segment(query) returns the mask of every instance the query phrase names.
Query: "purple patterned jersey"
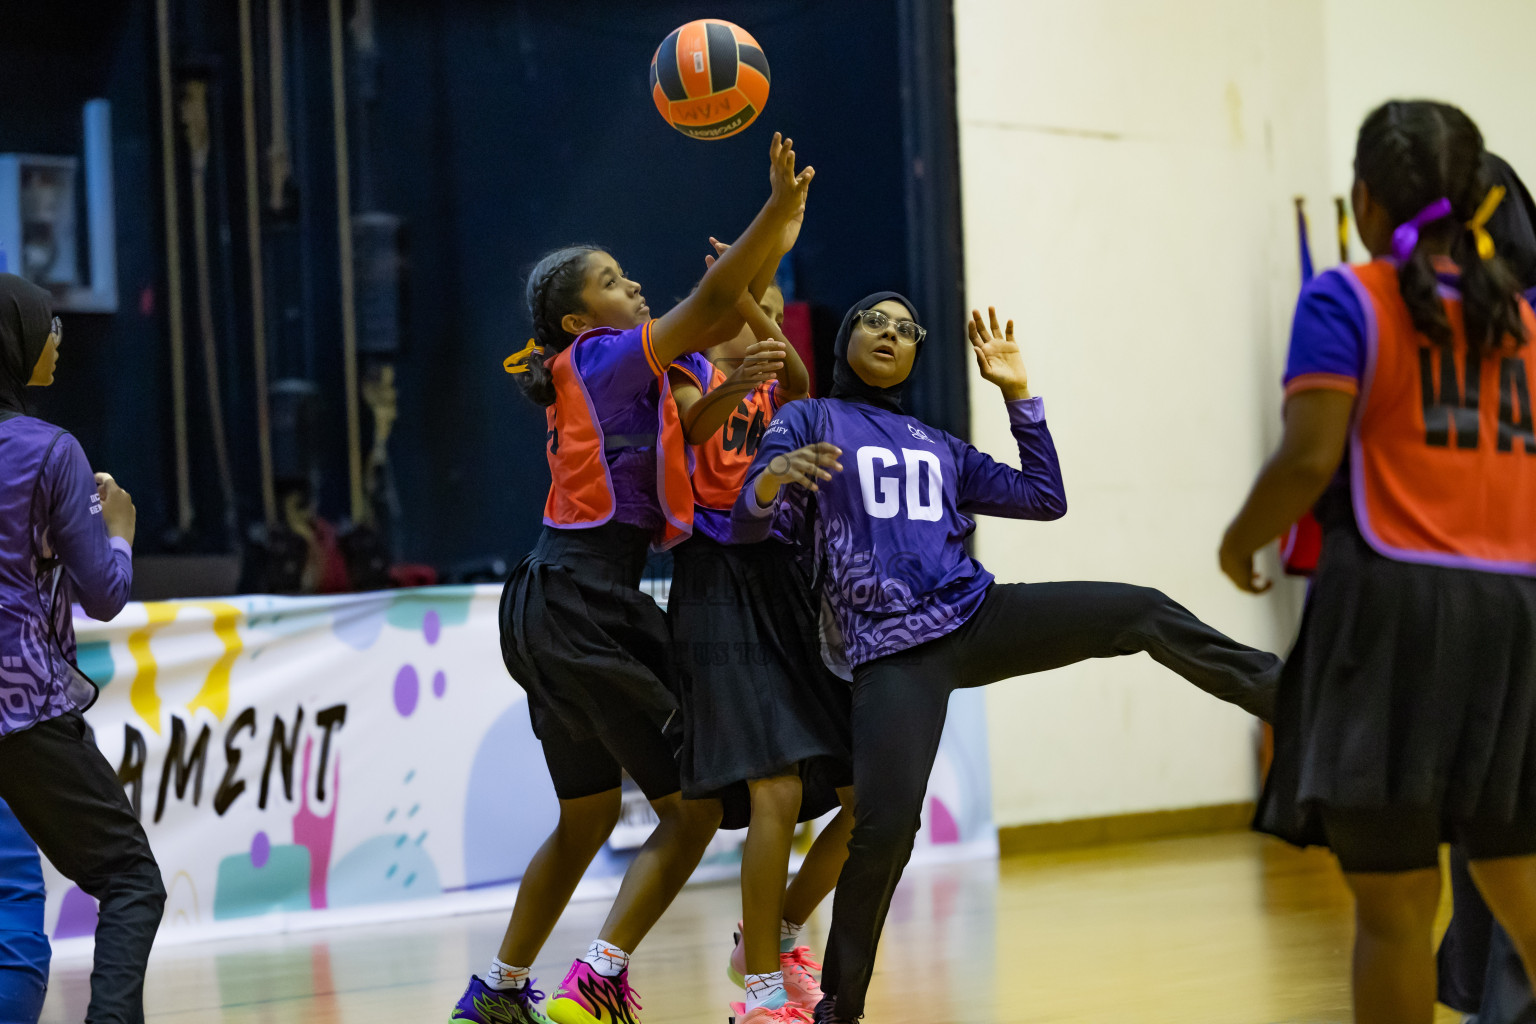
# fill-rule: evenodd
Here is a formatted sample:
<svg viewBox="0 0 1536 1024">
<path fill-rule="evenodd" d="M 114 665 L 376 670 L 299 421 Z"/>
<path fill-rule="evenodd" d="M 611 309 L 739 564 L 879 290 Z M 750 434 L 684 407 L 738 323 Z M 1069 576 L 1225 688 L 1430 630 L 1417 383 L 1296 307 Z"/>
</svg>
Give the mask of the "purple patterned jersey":
<svg viewBox="0 0 1536 1024">
<path fill-rule="evenodd" d="M 964 623 L 980 605 L 994 577 L 967 553 L 964 540 L 974 531 L 974 513 L 1049 521 L 1065 514 L 1066 504 L 1058 459 L 1038 397 L 1008 403 L 1012 431 L 1019 447 L 1022 470 L 1000 463 L 968 444 L 911 417 L 859 402 L 831 399 L 800 401 L 784 407 L 767 429 L 733 516 L 738 542 L 762 539 L 776 514 L 799 508 L 803 526 L 807 492 L 797 487 L 782 489 L 771 510 L 758 507 L 752 483 L 774 457 L 822 440 L 839 446 L 844 469 L 814 495 L 814 529 L 796 531 L 821 565 L 822 596 L 841 639 L 847 665 L 856 666 L 946 635 Z"/>
</svg>

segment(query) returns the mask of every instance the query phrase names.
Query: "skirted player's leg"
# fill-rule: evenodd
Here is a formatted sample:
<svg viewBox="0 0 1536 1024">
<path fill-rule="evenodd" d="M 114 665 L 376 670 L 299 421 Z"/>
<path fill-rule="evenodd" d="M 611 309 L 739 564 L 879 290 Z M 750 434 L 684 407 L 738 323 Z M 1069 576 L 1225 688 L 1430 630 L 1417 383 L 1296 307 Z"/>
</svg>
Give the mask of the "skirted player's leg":
<svg viewBox="0 0 1536 1024">
<path fill-rule="evenodd" d="M 603 742 L 646 795 L 660 821 L 627 870 L 619 892 L 597 938 L 573 964 L 546 1011 L 554 1024 L 635 1024 L 640 1002 L 628 982 L 629 957 L 670 905 L 700 861 L 722 818 L 720 801 L 682 799 L 678 771 L 671 744 L 657 728 L 637 725 L 605 731 Z"/>
</svg>

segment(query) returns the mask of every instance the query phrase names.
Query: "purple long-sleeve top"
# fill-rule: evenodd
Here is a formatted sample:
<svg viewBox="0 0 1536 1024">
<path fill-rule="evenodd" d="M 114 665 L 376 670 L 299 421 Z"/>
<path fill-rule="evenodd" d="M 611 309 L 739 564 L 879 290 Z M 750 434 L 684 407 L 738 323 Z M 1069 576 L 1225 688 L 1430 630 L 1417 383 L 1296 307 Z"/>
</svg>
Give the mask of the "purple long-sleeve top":
<svg viewBox="0 0 1536 1024">
<path fill-rule="evenodd" d="M 123 538 L 108 538 L 94 475 L 83 451 L 73 436 L 39 419 L 19 416 L 0 421 L 0 735 L 6 735 L 91 705 L 97 689 L 77 668 L 71 604 L 78 603 L 89 617 L 106 621 L 116 616 L 128 601 L 132 575 L 131 547 Z"/>
<path fill-rule="evenodd" d="M 906 415 L 855 401 L 825 399 L 796 402 L 782 409 L 767 430 L 732 516 L 738 541 L 752 541 L 766 536 L 777 513 L 792 512 L 807 493 L 798 487 L 784 488 L 767 509 L 758 505 L 753 483 L 774 457 L 816 442 L 828 441 L 841 448 L 843 471 L 821 485 L 814 497 L 816 512 L 813 536 L 797 531 L 822 567 L 822 594 L 850 667 L 944 636 L 964 623 L 980 605 L 994 577 L 966 552 L 965 540 L 974 530 L 973 514 L 1053 521 L 1066 513 L 1066 501 L 1059 463 L 1039 397 L 1008 402 L 1011 429 L 1019 449 L 1021 469 L 1003 464 L 962 441 Z"/>
</svg>

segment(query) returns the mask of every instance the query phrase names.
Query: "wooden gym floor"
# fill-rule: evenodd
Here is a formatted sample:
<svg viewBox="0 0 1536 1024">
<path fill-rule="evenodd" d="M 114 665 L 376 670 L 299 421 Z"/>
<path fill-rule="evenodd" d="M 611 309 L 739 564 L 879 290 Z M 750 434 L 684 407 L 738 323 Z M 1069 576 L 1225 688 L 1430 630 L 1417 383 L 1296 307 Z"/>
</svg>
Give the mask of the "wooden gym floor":
<svg viewBox="0 0 1536 1024">
<path fill-rule="evenodd" d="M 887 925 L 866 1018 L 868 1024 L 1045 1024 L 1049 1022 L 1103 1022 L 1109 1024 L 1262 1024 L 1349 1021 L 1346 955 L 1351 932 L 1348 898 L 1333 863 L 1316 851 L 1300 853 L 1252 834 L 1236 833 L 911 869 L 899 890 Z M 146 984 L 149 1022 L 432 1024 L 444 1022 L 470 971 L 482 972 L 499 941 L 506 915 L 497 913 L 156 950 Z M 687 889 L 640 951 L 631 977 L 643 1000 L 645 1024 L 723 1024 L 734 990 L 724 972 L 738 901 L 733 885 Z M 547 992 L 556 987 L 569 961 L 594 936 L 607 904 L 573 904 L 534 971 Z M 44 1023 L 82 1021 L 88 992 L 88 962 L 55 963 Z M 808 927 L 810 946 L 820 953 L 829 916 L 825 907 Z M 1459 1019 L 1443 1007 L 1439 1022 Z"/>
</svg>

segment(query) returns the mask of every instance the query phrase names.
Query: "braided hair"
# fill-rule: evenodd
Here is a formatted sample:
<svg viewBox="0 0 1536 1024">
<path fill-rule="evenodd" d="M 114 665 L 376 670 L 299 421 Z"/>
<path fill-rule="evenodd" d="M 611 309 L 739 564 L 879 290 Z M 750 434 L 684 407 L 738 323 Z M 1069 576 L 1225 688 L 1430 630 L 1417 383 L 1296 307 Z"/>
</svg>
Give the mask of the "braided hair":
<svg viewBox="0 0 1536 1024">
<path fill-rule="evenodd" d="M 1425 241 L 1449 245 L 1451 258 L 1459 265 L 1465 327 L 1469 345 L 1486 350 L 1498 349 L 1512 336 L 1519 346 L 1527 340 L 1520 315 L 1518 282 L 1501 258 L 1481 259 L 1473 232 L 1467 226 L 1494 183 L 1487 167 L 1483 137 L 1474 122 L 1460 108 L 1432 101 L 1389 101 L 1368 115 L 1359 132 L 1355 157 L 1355 175 L 1396 224 L 1404 224 L 1442 196 L 1451 202 L 1452 215 L 1423 226 L 1419 243 L 1398 269 L 1400 291 L 1416 329 L 1438 345 L 1450 346 L 1454 333 L 1438 289 L 1438 280 Z"/>
<path fill-rule="evenodd" d="M 548 253 L 536 263 L 529 275 L 526 288 L 526 300 L 536 342 L 541 350 L 530 353 L 526 359 L 527 371 L 516 378 L 525 395 L 536 404 L 546 407 L 555 403 L 555 392 L 552 376 L 545 363 L 575 339 L 561 324 L 566 315 L 582 312 L 585 307 L 581 296 L 585 286 L 588 260 L 593 253 L 604 251 L 600 246 L 582 244 L 564 247 Z"/>
</svg>

